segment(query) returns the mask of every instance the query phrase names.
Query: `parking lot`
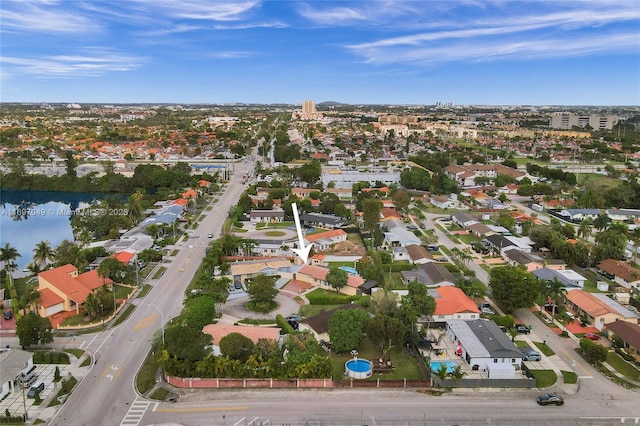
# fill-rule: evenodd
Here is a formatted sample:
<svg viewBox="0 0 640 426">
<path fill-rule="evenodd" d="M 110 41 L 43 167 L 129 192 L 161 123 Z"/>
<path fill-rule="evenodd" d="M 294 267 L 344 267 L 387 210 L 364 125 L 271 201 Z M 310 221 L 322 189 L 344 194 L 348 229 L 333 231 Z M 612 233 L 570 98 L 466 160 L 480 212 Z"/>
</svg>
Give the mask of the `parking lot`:
<svg viewBox="0 0 640 426">
<path fill-rule="evenodd" d="M 12 416 L 19 416 L 23 414 L 25 405 L 28 413 L 32 411 L 32 407 L 34 406 L 35 400 L 26 396 L 30 388 L 22 389 L 18 383 L 10 394 L 5 399 L 0 402 L 0 413 L 6 413 L 7 409 Z M 36 371 L 38 375 L 37 381 L 43 381 L 45 385 L 45 389 L 40 395 L 41 400 L 45 400 L 56 391 L 53 381 L 56 364 L 40 364 L 36 366 Z M 67 374 L 66 365 L 58 365 L 60 368 L 60 373 L 63 378 Z"/>
</svg>

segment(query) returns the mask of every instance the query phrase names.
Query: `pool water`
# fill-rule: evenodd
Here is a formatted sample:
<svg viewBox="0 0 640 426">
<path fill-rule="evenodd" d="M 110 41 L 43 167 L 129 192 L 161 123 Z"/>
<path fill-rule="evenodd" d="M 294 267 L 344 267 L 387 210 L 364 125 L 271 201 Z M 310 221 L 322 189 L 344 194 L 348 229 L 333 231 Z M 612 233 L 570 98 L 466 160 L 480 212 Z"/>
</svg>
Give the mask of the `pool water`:
<svg viewBox="0 0 640 426">
<path fill-rule="evenodd" d="M 352 267 L 344 266 L 340 266 L 342 267 L 338 268 L 344 271 L 353 275 L 359 276 L 359 275 L 356 269 Z"/>
<path fill-rule="evenodd" d="M 361 372 L 366 372 L 371 369 L 371 364 L 369 361 L 361 359 L 357 359 L 359 360 L 352 360 L 347 362 L 347 368 L 353 371 L 363 373 Z"/>
<path fill-rule="evenodd" d="M 458 365 L 458 363 L 454 361 L 431 361 L 430 364 L 431 371 L 434 372 L 440 371 L 443 365 L 445 366 L 447 373 L 451 373 L 455 370 Z"/>
</svg>

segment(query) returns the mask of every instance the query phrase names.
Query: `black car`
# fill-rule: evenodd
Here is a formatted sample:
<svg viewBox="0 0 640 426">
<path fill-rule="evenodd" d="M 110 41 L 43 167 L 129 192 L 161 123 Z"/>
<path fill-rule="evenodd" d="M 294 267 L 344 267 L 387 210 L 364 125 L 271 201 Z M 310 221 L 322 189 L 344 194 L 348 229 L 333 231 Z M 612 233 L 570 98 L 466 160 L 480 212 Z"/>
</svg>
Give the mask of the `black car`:
<svg viewBox="0 0 640 426">
<path fill-rule="evenodd" d="M 553 405 L 560 406 L 564 404 L 564 400 L 563 397 L 557 394 L 553 393 L 549 393 L 537 397 L 537 403 L 544 406 L 549 405 Z"/>
<path fill-rule="evenodd" d="M 4 314 L 4 318 L 5 320 L 9 320 L 13 318 L 13 312 L 11 311 L 5 311 Z"/>
</svg>

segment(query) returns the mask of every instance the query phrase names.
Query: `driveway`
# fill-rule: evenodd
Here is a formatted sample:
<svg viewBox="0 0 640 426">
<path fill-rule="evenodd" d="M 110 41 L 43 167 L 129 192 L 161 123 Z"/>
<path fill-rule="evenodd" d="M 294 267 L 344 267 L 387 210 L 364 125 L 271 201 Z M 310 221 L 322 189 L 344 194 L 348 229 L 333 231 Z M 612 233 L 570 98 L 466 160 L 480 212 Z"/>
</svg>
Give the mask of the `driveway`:
<svg viewBox="0 0 640 426">
<path fill-rule="evenodd" d="M 275 310 L 267 314 L 263 314 L 251 311 L 246 308 L 245 305 L 249 300 L 248 296 L 239 298 L 229 301 L 219 309 L 221 313 L 235 317 L 239 319 L 247 318 L 256 319 L 275 319 L 276 315 L 280 314 L 286 317 L 291 314 L 298 313 L 300 305 L 292 298 L 280 293 L 273 300 L 279 305 Z"/>
</svg>

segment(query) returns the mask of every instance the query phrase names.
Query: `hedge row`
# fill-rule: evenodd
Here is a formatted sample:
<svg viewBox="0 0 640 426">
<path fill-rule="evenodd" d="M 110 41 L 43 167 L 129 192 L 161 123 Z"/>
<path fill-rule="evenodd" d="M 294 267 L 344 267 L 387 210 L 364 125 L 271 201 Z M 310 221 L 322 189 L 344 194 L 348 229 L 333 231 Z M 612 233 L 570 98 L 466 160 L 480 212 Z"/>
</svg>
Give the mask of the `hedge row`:
<svg viewBox="0 0 640 426">
<path fill-rule="evenodd" d="M 281 328 L 281 334 L 294 334 L 295 330 L 293 328 L 280 313 L 276 316 L 276 320 L 277 326 Z"/>
<path fill-rule="evenodd" d="M 322 290 L 317 290 L 307 294 L 306 297 L 312 305 L 341 305 L 350 303 L 358 300 L 360 296 L 349 296 L 341 294 L 331 293 L 326 293 Z"/>
</svg>

